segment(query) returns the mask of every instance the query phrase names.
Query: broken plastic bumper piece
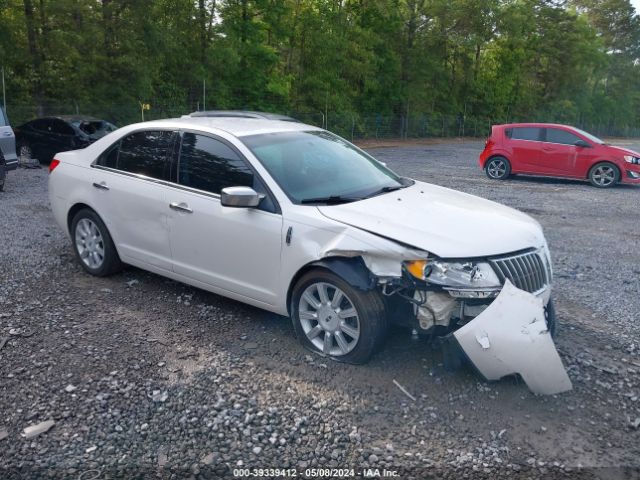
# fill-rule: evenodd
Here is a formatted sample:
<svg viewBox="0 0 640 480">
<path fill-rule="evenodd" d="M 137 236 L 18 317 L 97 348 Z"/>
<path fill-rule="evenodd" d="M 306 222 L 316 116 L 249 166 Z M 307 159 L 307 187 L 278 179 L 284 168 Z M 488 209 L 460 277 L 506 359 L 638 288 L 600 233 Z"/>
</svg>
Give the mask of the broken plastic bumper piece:
<svg viewBox="0 0 640 480">
<path fill-rule="evenodd" d="M 476 368 L 488 380 L 498 380 L 506 375 L 519 374 L 532 392 L 539 394 L 555 394 L 570 390 L 572 385 L 547 327 L 542 299 L 517 288 L 507 280 L 502 290 L 495 300 L 477 317 L 450 335 L 448 340 L 457 345 Z"/>
</svg>

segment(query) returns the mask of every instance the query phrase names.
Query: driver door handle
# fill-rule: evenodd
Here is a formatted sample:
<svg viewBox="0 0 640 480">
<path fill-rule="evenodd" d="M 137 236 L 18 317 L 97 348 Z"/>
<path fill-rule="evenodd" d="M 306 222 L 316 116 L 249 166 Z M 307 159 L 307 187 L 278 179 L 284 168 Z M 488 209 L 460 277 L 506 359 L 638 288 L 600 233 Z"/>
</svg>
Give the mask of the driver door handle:
<svg viewBox="0 0 640 480">
<path fill-rule="evenodd" d="M 103 190 L 109 190 L 109 188 L 105 182 L 103 181 L 99 183 L 95 182 L 93 184 L 94 187 Z"/>
<path fill-rule="evenodd" d="M 193 210 L 186 203 L 182 202 L 178 203 L 179 202 L 172 202 L 168 205 L 171 209 L 188 213 L 193 213 Z"/>
</svg>

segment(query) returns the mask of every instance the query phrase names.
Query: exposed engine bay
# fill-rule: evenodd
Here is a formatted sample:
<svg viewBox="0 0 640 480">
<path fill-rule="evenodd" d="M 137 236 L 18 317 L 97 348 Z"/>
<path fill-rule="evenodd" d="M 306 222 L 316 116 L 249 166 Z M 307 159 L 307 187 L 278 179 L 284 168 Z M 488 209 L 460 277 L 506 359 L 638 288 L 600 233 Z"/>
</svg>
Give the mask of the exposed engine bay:
<svg viewBox="0 0 640 480">
<path fill-rule="evenodd" d="M 519 374 L 535 394 L 555 394 L 571 389 L 571 384 L 555 347 L 551 334 L 555 319 L 548 316 L 546 307 L 550 300 L 551 268 L 546 252 L 532 250 L 481 262 L 453 262 L 456 268 L 454 282 L 447 267 L 432 261 L 416 262 L 406 265 L 402 279 L 383 284 L 382 293 L 397 305 L 398 298 L 411 305 L 410 326 L 424 335 L 439 339 L 446 351 L 445 358 L 448 368 L 461 364 L 456 356 L 470 361 L 477 371 L 488 380 L 497 380 L 508 375 Z M 438 282 L 438 275 L 444 277 L 448 274 L 447 282 Z M 468 288 L 475 281 L 480 280 L 477 288 Z M 496 282 L 501 282 L 502 286 L 496 288 Z M 433 274 L 435 281 L 430 281 Z"/>
</svg>

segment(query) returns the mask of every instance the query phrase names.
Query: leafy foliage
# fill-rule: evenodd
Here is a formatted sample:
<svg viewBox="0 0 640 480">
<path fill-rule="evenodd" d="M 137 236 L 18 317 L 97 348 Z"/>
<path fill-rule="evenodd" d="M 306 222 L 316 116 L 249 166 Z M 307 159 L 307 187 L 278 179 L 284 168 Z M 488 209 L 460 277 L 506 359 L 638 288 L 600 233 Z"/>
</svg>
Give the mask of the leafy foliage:
<svg viewBox="0 0 640 480">
<path fill-rule="evenodd" d="M 365 116 L 433 114 L 484 117 L 496 122 L 516 120 L 553 120 L 577 124 L 594 123 L 635 127 L 640 119 L 640 20 L 627 0 L 316 0 L 0 0 L 0 62 L 5 69 L 9 105 L 34 105 L 33 114 L 41 113 L 51 105 L 70 105 L 76 110 L 99 111 L 119 122 L 135 120 L 140 101 L 151 103 L 156 116 L 176 115 L 197 108 L 237 108 L 352 116 L 354 129 Z"/>
</svg>

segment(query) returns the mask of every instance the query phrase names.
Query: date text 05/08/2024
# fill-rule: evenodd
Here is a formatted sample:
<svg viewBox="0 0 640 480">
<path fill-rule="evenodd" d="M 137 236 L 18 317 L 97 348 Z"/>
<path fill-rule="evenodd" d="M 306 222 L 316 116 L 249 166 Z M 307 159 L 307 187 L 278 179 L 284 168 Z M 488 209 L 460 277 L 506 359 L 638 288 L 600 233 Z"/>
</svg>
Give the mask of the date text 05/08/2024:
<svg viewBox="0 0 640 480">
<path fill-rule="evenodd" d="M 388 478 L 399 477 L 398 471 L 393 470 L 370 468 L 361 469 L 345 468 L 309 468 L 304 470 L 271 468 L 239 468 L 233 470 L 233 476 L 237 478 L 248 477 L 263 477 L 267 478 L 280 477 L 322 478 L 353 478 L 357 477 L 366 478 Z"/>
</svg>

